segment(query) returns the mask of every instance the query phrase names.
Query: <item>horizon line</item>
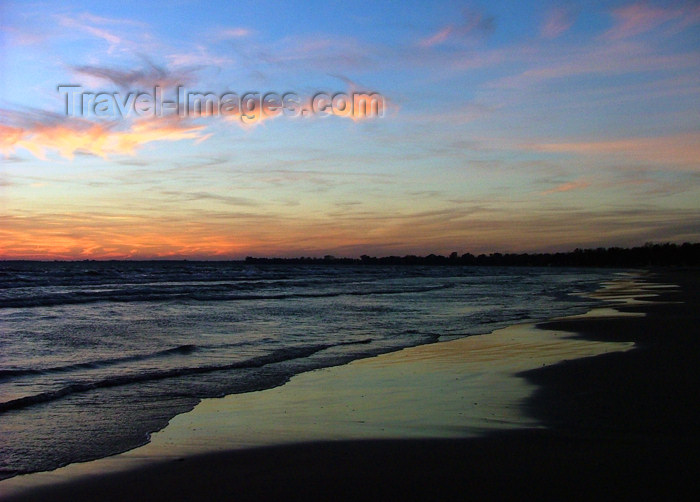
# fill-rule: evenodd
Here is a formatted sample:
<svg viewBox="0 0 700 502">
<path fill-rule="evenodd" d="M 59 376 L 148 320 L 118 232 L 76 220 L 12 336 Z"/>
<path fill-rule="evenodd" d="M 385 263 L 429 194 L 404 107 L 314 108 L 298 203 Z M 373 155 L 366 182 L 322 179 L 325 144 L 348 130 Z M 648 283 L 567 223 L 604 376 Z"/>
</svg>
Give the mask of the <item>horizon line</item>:
<svg viewBox="0 0 700 502">
<path fill-rule="evenodd" d="M 299 261 L 306 260 L 316 262 L 362 262 L 368 260 L 412 259 L 421 260 L 433 259 L 437 260 L 462 259 L 469 256 L 475 258 L 485 257 L 487 258 L 515 256 L 526 257 L 568 255 L 590 252 L 629 251 L 653 248 L 668 248 L 699 247 L 700 242 L 685 242 L 681 243 L 667 242 L 654 243 L 648 242 L 643 245 L 627 247 L 617 246 L 603 246 L 571 249 L 567 251 L 492 251 L 488 253 L 483 252 L 476 254 L 469 252 L 460 253 L 455 251 L 447 255 L 443 254 L 431 253 L 423 255 L 413 254 L 374 256 L 363 254 L 355 257 L 349 256 L 337 256 L 329 254 L 289 256 L 256 256 L 250 255 L 240 258 L 193 257 L 177 256 L 142 258 L 132 258 L 128 257 L 118 258 L 12 258 L 0 257 L 0 262 L 61 262 L 70 263 L 93 262 L 234 262 L 244 263 L 254 261 Z"/>
</svg>

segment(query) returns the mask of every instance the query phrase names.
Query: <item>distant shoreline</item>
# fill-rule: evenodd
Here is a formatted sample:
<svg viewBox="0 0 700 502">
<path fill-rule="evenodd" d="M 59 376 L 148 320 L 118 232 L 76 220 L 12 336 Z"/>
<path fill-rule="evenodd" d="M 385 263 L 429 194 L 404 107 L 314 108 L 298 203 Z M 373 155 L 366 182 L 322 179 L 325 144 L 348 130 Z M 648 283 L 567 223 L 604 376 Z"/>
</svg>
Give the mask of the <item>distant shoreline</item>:
<svg viewBox="0 0 700 502">
<path fill-rule="evenodd" d="M 478 254 L 453 252 L 448 256 L 433 254 L 423 256 L 413 255 L 376 257 L 362 254 L 359 258 L 327 256 L 319 257 L 259 257 L 249 256 L 244 259 L 210 259 L 205 257 L 192 259 L 182 257 L 143 259 L 85 259 L 81 260 L 61 259 L 0 259 L 0 263 L 29 263 L 33 262 L 80 263 L 99 263 L 122 262 L 132 263 L 165 262 L 194 262 L 264 264 L 360 265 L 423 266 L 485 266 L 607 268 L 633 268 L 683 266 L 700 266 L 700 243 L 686 243 L 680 244 L 669 243 L 659 244 L 651 244 L 629 248 L 618 247 L 577 249 L 566 252 L 542 253 L 502 253 Z"/>
</svg>

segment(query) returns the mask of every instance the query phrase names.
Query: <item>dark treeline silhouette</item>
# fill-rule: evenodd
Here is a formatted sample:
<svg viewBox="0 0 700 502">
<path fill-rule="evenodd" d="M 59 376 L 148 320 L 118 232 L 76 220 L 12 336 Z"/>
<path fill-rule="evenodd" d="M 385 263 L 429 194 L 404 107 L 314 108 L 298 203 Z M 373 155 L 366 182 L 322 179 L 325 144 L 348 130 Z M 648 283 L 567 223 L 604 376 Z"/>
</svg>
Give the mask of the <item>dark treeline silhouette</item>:
<svg viewBox="0 0 700 502">
<path fill-rule="evenodd" d="M 420 265 L 465 266 L 527 266 L 534 267 L 549 266 L 572 267 L 635 267 L 658 266 L 700 266 L 700 243 L 686 243 L 679 245 L 670 243 L 658 244 L 649 243 L 641 247 L 627 248 L 616 247 L 589 249 L 576 249 L 570 252 L 544 253 L 495 253 L 474 255 L 470 253 L 461 254 L 454 252 L 447 256 L 431 254 L 426 256 L 418 256 L 412 255 L 400 256 L 373 257 L 365 255 L 358 259 L 350 258 L 337 258 L 328 254 L 322 258 L 307 257 L 291 258 L 263 258 L 247 257 L 245 261 L 249 263 L 267 263 L 282 264 L 287 263 L 314 264 Z"/>
</svg>

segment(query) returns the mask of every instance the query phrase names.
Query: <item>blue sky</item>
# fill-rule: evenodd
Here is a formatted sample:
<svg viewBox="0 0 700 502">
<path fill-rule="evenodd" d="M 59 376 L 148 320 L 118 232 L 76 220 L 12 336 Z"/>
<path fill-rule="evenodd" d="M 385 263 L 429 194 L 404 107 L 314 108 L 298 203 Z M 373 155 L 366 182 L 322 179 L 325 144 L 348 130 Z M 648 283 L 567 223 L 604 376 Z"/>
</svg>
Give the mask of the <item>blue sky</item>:
<svg viewBox="0 0 700 502">
<path fill-rule="evenodd" d="M 352 2 L 94 2 L 9 2 L 0 5 L 0 211 L 0 256 L 10 258 L 238 258 L 248 255 L 337 255 L 559 250 L 593 246 L 638 245 L 648 241 L 699 241 L 700 234 L 700 6 L 695 2 Z M 383 116 L 352 120 L 339 116 L 280 117 L 249 124 L 221 117 L 180 118 L 65 117 L 60 84 L 81 85 L 85 90 L 126 94 L 160 86 L 170 93 L 178 83 L 201 92 L 294 92 L 305 99 L 319 92 L 377 92 L 386 99 Z"/>
</svg>

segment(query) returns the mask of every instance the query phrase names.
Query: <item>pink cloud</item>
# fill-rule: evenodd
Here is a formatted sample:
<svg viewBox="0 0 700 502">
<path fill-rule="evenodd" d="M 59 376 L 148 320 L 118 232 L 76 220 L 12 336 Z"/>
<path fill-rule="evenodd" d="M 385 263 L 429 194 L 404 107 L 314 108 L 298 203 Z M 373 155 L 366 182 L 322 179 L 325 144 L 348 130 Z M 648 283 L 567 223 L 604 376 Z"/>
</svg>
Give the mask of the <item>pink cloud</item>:
<svg viewBox="0 0 700 502">
<path fill-rule="evenodd" d="M 454 30 L 453 26 L 450 25 L 443 28 L 431 36 L 421 39 L 418 43 L 419 46 L 424 47 L 431 47 L 443 43 L 450 35 Z"/>
<path fill-rule="evenodd" d="M 17 27 L 7 26 L 0 26 L 0 33 L 5 34 L 9 43 L 20 46 L 25 45 L 32 45 L 44 42 L 49 36 L 45 33 L 40 33 L 36 30 L 29 28 L 18 29 Z"/>
<path fill-rule="evenodd" d="M 541 36 L 548 39 L 553 39 L 558 37 L 568 30 L 572 26 L 573 21 L 569 13 L 565 9 L 557 8 L 550 11 L 547 16 L 544 23 L 541 27 L 540 32 Z"/>
<path fill-rule="evenodd" d="M 530 144 L 524 147 L 529 150 L 552 153 L 568 153 L 580 155 L 600 155 L 617 156 L 646 164 L 650 163 L 666 167 L 670 166 L 690 171 L 700 171 L 700 132 L 689 133 L 667 136 L 644 138 L 631 138 L 615 140 Z"/>
<path fill-rule="evenodd" d="M 479 37 L 491 32 L 494 28 L 494 18 L 477 11 L 470 9 L 465 9 L 462 15 L 463 19 L 462 22 L 445 26 L 433 34 L 418 41 L 417 45 L 421 47 L 431 47 L 442 44 L 450 39 L 458 40 L 473 37 Z"/>
<path fill-rule="evenodd" d="M 229 39 L 244 38 L 250 36 L 253 32 L 253 30 L 247 28 L 241 27 L 235 27 L 231 28 L 220 30 L 219 34 L 219 38 L 224 39 Z"/>
<path fill-rule="evenodd" d="M 542 195 L 547 195 L 556 193 L 567 192 L 575 190 L 579 190 L 590 186 L 589 182 L 582 179 L 581 179 L 561 184 L 551 189 L 541 192 Z"/>
<path fill-rule="evenodd" d="M 569 52 L 564 55 L 556 53 L 544 56 L 538 67 L 534 67 L 517 74 L 502 78 L 491 83 L 489 87 L 514 89 L 526 88 L 538 83 L 554 79 L 581 75 L 600 74 L 607 74 L 611 75 L 632 72 L 661 71 L 670 71 L 694 67 L 696 62 L 686 54 L 664 54 L 652 53 L 645 46 L 631 42 L 622 41 L 591 47 Z"/>
<path fill-rule="evenodd" d="M 612 15 L 617 23 L 605 33 L 604 38 L 611 39 L 621 39 L 635 36 L 647 32 L 672 21 L 676 22 L 675 30 L 682 29 L 693 24 L 700 22 L 700 7 L 696 5 L 671 8 L 654 6 L 646 2 L 640 2 L 613 10 Z"/>
<path fill-rule="evenodd" d="M 76 17 L 83 21 L 101 25 L 116 25 L 133 26 L 142 28 L 146 26 L 144 23 L 132 19 L 120 18 L 110 18 L 108 17 L 95 15 L 88 12 L 83 12 Z"/>
</svg>

